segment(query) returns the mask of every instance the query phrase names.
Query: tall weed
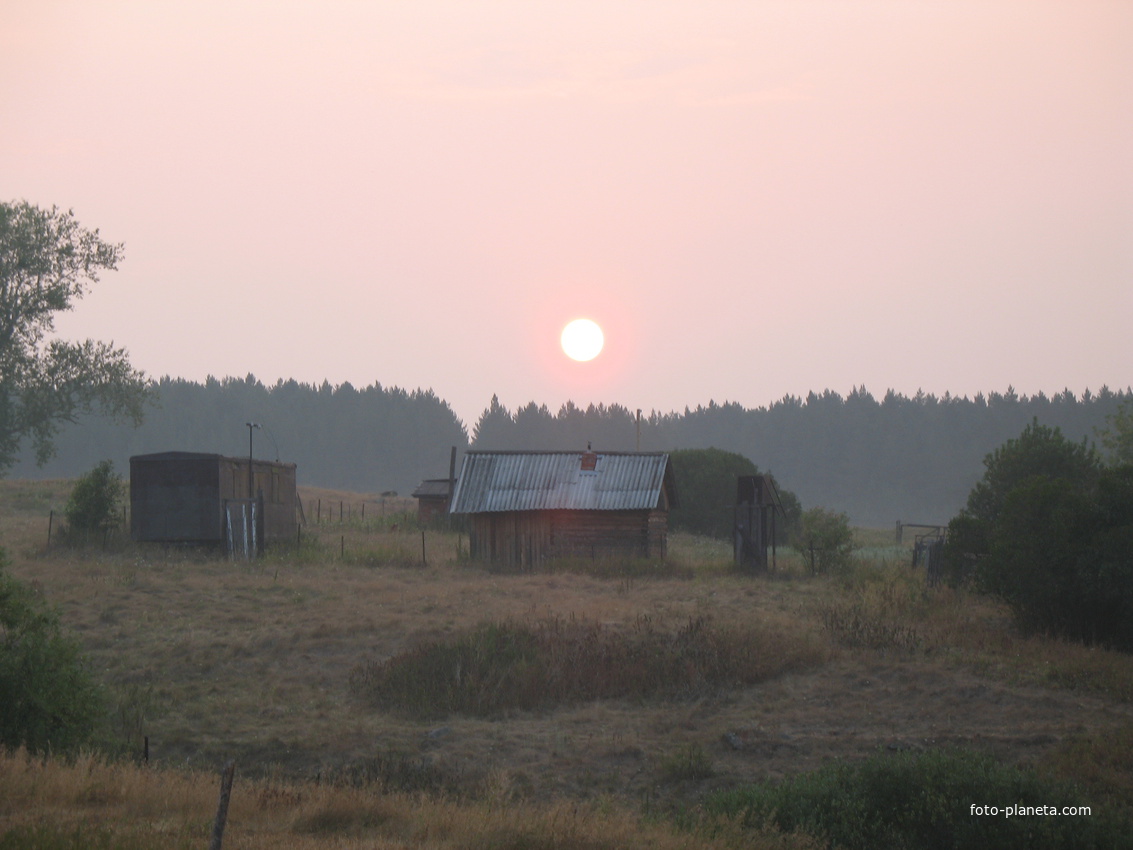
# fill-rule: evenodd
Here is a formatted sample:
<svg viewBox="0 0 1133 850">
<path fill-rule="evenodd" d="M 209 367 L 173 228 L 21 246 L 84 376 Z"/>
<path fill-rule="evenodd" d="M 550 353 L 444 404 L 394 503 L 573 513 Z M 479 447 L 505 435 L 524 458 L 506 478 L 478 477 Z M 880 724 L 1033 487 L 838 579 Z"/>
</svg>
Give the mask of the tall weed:
<svg viewBox="0 0 1133 850">
<path fill-rule="evenodd" d="M 442 716 L 451 712 L 490 717 L 516 710 L 537 710 L 594 699 L 663 697 L 690 698 L 755 683 L 789 671 L 816 667 L 826 660 L 826 652 L 809 635 L 756 626 L 742 628 L 715 626 L 705 617 L 692 618 L 673 633 L 646 616 L 639 617 L 625 630 L 587 620 L 552 618 L 525 621 L 509 620 L 484 624 L 464 635 L 423 645 L 383 661 L 356 666 L 349 681 L 352 691 L 379 709 L 410 715 Z"/>
</svg>

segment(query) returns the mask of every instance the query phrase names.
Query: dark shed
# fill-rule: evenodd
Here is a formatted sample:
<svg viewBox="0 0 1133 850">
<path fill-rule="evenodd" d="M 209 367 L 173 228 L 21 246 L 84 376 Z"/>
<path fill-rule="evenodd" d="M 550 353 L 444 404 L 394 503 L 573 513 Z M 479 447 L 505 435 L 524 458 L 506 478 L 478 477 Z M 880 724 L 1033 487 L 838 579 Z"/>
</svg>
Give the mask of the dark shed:
<svg viewBox="0 0 1133 850">
<path fill-rule="evenodd" d="M 542 452 L 468 451 L 454 493 L 450 512 L 467 516 L 471 558 L 516 566 L 529 566 L 553 557 L 665 557 L 667 545 L 668 510 L 677 503 L 669 457 L 664 453 L 592 452 Z"/>
<path fill-rule="evenodd" d="M 776 540 L 775 518 L 777 509 L 781 512 L 777 493 L 769 476 L 738 476 L 735 508 L 734 557 L 737 565 L 754 571 L 765 571 L 768 567 L 768 546 L 774 550 Z"/>
<path fill-rule="evenodd" d="M 251 461 L 252 487 L 249 494 L 249 459 L 227 457 L 216 454 L 171 451 L 130 457 L 131 535 L 136 541 L 219 545 L 225 541 L 225 506 L 227 502 L 263 495 L 262 534 L 265 543 L 289 542 L 296 538 L 296 465 L 256 459 Z"/>
</svg>

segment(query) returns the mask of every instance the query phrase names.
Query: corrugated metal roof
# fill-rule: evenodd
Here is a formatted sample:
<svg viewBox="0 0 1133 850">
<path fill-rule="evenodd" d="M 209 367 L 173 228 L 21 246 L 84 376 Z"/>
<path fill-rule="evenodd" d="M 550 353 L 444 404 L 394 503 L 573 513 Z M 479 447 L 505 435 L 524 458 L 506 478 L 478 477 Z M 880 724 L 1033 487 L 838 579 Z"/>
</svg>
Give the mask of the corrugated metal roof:
<svg viewBox="0 0 1133 850">
<path fill-rule="evenodd" d="M 581 470 L 583 452 L 470 452 L 465 455 L 453 498 L 451 512 L 460 514 L 542 510 L 651 510 L 658 506 L 668 467 L 668 455 L 664 453 L 598 453 L 594 472 Z"/>
</svg>

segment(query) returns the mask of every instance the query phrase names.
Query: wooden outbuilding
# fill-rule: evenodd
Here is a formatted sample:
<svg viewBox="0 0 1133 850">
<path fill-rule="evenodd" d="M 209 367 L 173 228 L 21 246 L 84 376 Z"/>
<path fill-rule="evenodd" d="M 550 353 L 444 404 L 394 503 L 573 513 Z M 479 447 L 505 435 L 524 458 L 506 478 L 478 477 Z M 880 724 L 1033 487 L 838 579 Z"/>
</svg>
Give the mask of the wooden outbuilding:
<svg viewBox="0 0 1133 850">
<path fill-rule="evenodd" d="M 452 482 L 447 479 L 427 479 L 421 482 L 411 495 L 418 500 L 418 524 L 427 525 L 438 517 L 445 517 L 449 511 L 449 501 Z"/>
<path fill-rule="evenodd" d="M 224 546 L 231 549 L 238 544 L 237 537 L 254 541 L 254 550 L 275 543 L 295 541 L 297 530 L 296 465 L 256 459 L 227 457 L 217 454 L 171 451 L 130 457 L 131 536 L 135 541 Z M 234 530 L 234 522 L 243 524 Z"/>
<path fill-rule="evenodd" d="M 739 476 L 737 484 L 734 531 L 734 551 L 735 563 L 742 568 L 752 571 L 762 572 L 768 570 L 768 547 L 772 548 L 773 554 L 776 543 L 776 513 L 782 511 L 771 476 Z"/>
<path fill-rule="evenodd" d="M 667 453 L 574 451 L 570 452 L 468 451 L 453 493 L 451 513 L 466 516 L 471 558 L 516 567 L 528 567 L 559 557 L 612 558 L 665 558 L 667 547 L 668 511 L 677 504 L 672 470 Z"/>
</svg>

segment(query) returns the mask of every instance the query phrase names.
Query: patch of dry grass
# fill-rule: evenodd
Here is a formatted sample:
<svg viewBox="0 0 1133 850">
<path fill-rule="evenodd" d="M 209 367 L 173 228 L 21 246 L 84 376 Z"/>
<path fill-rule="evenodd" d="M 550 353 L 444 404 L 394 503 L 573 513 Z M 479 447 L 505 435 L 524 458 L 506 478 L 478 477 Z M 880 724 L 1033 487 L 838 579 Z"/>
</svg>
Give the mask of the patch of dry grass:
<svg viewBox="0 0 1133 850">
<path fill-rule="evenodd" d="M 294 850 L 332 846 L 340 848 L 554 848 L 564 850 L 619 850 L 626 847 L 683 850 L 694 848 L 803 848 L 815 845 L 801 837 L 767 833 L 722 835 L 712 838 L 648 820 L 606 800 L 588 804 L 561 802 L 516 805 L 508 784 L 497 784 L 484 799 L 474 802 L 386 793 L 374 788 L 247 779 L 236 775 L 224 837 L 225 848 L 273 847 Z M 154 770 L 86 755 L 70 761 L 34 758 L 21 751 L 0 756 L 0 843 L 38 835 L 40 846 L 76 846 L 66 839 L 106 839 L 106 846 L 175 847 L 205 846 L 215 813 L 219 782 L 216 773 Z"/>
</svg>

